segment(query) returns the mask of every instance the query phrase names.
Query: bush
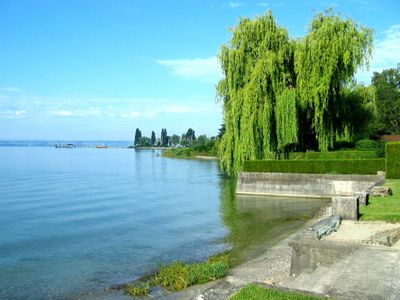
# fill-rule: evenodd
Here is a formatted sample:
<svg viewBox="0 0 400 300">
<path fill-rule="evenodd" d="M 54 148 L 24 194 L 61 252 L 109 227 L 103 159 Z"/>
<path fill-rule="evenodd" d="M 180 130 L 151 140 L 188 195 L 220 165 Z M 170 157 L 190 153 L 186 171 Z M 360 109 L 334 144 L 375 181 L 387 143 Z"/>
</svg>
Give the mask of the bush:
<svg viewBox="0 0 400 300">
<path fill-rule="evenodd" d="M 291 173 L 300 173 L 323 174 L 333 173 L 334 174 L 375 174 L 379 171 L 385 170 L 385 159 L 371 159 L 355 160 L 345 159 L 341 160 L 337 159 L 338 160 L 271 160 L 249 161 L 245 161 L 243 171 L 248 172 L 268 172 Z"/>
<path fill-rule="evenodd" d="M 289 159 L 313 159 L 317 160 L 324 159 L 328 160 L 337 159 L 364 159 L 379 158 L 384 157 L 384 152 L 378 153 L 378 150 L 360 151 L 355 150 L 351 151 L 344 151 L 320 152 L 295 152 L 289 153 Z"/>
<path fill-rule="evenodd" d="M 384 149 L 385 145 L 384 142 L 381 142 L 367 139 L 363 139 L 355 142 L 355 148 L 358 150 L 364 151 L 367 150 L 375 150 Z"/>
<path fill-rule="evenodd" d="M 386 143 L 386 178 L 391 179 L 396 179 L 400 178 L 400 142 L 389 142 L 391 143 Z"/>
</svg>

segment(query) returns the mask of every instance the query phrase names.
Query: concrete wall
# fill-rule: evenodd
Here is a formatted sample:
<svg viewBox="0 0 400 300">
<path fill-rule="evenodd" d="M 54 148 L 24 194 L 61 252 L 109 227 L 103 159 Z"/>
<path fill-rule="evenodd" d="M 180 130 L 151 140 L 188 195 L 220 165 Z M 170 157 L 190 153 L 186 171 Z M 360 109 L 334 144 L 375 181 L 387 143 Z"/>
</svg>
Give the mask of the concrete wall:
<svg viewBox="0 0 400 300">
<path fill-rule="evenodd" d="M 330 198 L 334 196 L 348 196 L 353 195 L 357 192 L 362 192 L 367 191 L 374 185 L 384 180 L 384 176 L 372 175 L 341 175 L 319 174 L 278 173 L 269 173 L 243 172 L 238 174 L 236 193 L 241 194 L 266 195 L 279 196 L 310 197 L 325 197 Z"/>
<path fill-rule="evenodd" d="M 339 243 L 337 242 L 316 240 L 311 238 L 302 238 L 300 239 L 290 241 L 289 244 L 292 247 L 293 251 L 291 259 L 291 267 L 290 274 L 293 276 L 297 276 L 305 270 L 313 270 L 320 266 L 324 266 L 328 267 L 335 263 L 339 258 L 343 258 L 352 254 L 357 250 L 361 248 L 361 245 L 349 243 Z"/>
</svg>

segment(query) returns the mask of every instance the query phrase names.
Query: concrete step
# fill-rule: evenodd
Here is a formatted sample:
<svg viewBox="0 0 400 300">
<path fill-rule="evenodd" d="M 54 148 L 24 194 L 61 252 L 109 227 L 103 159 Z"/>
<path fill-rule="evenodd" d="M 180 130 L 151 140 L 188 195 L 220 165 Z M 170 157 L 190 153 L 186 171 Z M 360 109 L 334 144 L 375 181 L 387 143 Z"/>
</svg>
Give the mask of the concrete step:
<svg viewBox="0 0 400 300">
<path fill-rule="evenodd" d="M 342 274 L 348 263 L 351 258 L 347 256 L 347 258 L 340 260 L 331 266 L 319 266 L 314 270 L 310 270 L 303 272 L 294 278 L 290 278 L 285 284 L 285 286 L 295 289 L 311 291 L 315 293 L 324 294 L 328 294 L 332 283 L 336 281 L 338 277 Z"/>
<path fill-rule="evenodd" d="M 318 266 L 315 270 L 303 272 L 296 277 L 288 279 L 283 286 L 293 289 L 304 290 L 322 294 L 330 295 L 338 299 L 372 299 L 376 300 L 383 299 L 400 299 L 400 256 L 399 251 L 386 250 L 382 248 L 377 249 L 363 248 L 346 257 L 339 260 L 331 266 Z"/>
</svg>

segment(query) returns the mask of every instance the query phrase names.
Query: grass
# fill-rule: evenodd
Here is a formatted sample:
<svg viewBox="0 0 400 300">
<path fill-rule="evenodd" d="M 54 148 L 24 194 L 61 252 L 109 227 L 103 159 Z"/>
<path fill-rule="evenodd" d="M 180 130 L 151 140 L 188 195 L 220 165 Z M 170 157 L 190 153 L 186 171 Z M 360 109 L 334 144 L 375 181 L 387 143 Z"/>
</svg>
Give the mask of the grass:
<svg viewBox="0 0 400 300">
<path fill-rule="evenodd" d="M 149 292 L 150 287 L 149 283 L 145 283 L 141 282 L 143 283 L 131 284 L 130 284 L 126 287 L 126 291 L 129 295 L 134 296 L 144 296 L 148 294 Z"/>
<path fill-rule="evenodd" d="M 170 265 L 162 266 L 156 274 L 148 277 L 146 281 L 128 285 L 125 291 L 132 296 L 143 296 L 148 294 L 150 288 L 156 286 L 161 286 L 170 291 L 175 291 L 183 289 L 193 285 L 206 283 L 226 276 L 230 267 L 230 255 L 227 253 L 222 253 L 208 258 L 207 261 L 193 264 L 187 264 L 180 262 L 174 262 Z"/>
<path fill-rule="evenodd" d="M 267 299 L 274 300 L 308 300 L 327 299 L 325 298 L 318 297 L 292 292 L 281 291 L 277 290 L 264 288 L 258 285 L 250 284 L 241 289 L 238 293 L 234 294 L 229 300 L 269 300 Z"/>
<path fill-rule="evenodd" d="M 385 181 L 385 186 L 389 187 L 393 190 L 393 195 L 389 197 L 370 197 L 368 206 L 364 206 L 360 207 L 361 220 L 376 221 L 396 222 L 400 222 L 400 179 L 389 179 Z"/>
</svg>

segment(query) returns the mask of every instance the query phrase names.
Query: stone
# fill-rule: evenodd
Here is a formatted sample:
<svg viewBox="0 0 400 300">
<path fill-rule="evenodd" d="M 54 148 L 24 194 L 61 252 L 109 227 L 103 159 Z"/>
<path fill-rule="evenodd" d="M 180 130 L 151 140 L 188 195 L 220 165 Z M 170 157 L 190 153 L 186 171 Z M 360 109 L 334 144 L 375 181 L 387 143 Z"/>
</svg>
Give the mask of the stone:
<svg viewBox="0 0 400 300">
<path fill-rule="evenodd" d="M 335 215 L 340 215 L 340 216 L 342 220 L 358 220 L 359 214 L 359 200 L 357 196 L 336 196 L 332 198 L 332 207 Z"/>
<path fill-rule="evenodd" d="M 396 244 L 400 239 L 400 230 L 398 229 L 394 229 L 392 230 L 387 230 L 376 234 L 371 238 L 371 242 L 375 244 L 378 244 L 386 246 L 392 246 Z"/>
<path fill-rule="evenodd" d="M 362 205 L 368 205 L 369 203 L 369 193 L 367 192 L 358 192 L 354 195 L 356 195 L 357 198 L 358 196 L 359 204 Z"/>
<path fill-rule="evenodd" d="M 392 191 L 391 188 L 383 186 L 373 186 L 370 192 L 371 197 L 372 196 L 390 196 L 392 195 Z"/>
<path fill-rule="evenodd" d="M 332 215 L 320 221 L 312 227 L 312 229 L 315 233 L 317 240 L 321 239 L 321 237 L 326 236 L 327 236 L 333 232 L 336 232 L 340 225 L 341 220 L 339 215 Z"/>
</svg>

